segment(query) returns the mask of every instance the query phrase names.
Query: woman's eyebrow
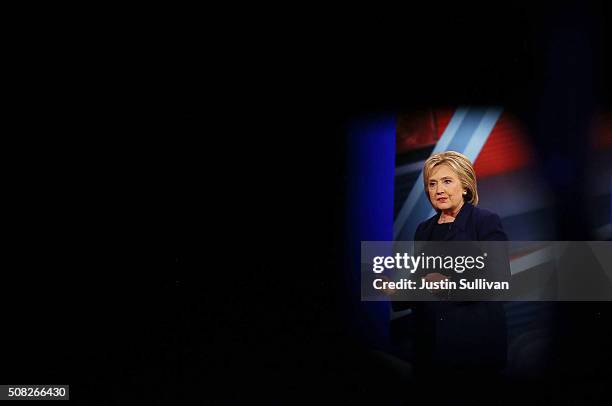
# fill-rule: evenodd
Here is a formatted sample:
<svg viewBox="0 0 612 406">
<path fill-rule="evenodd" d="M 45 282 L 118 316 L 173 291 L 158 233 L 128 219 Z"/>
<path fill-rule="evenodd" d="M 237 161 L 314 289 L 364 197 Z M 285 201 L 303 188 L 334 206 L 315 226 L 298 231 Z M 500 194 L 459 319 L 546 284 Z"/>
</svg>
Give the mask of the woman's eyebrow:
<svg viewBox="0 0 612 406">
<path fill-rule="evenodd" d="M 440 180 L 451 179 L 452 181 L 452 177 L 448 176 L 443 176 L 445 177 L 440 178 Z M 430 177 L 430 182 L 433 181 L 437 181 L 437 179 L 431 178 Z"/>
</svg>

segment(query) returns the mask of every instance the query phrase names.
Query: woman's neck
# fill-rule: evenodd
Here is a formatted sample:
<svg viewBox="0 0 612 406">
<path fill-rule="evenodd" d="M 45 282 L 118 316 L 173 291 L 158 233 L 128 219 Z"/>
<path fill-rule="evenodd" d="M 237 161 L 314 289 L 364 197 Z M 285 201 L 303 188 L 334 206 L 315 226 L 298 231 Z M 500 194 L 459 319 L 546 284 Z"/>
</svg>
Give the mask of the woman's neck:
<svg viewBox="0 0 612 406">
<path fill-rule="evenodd" d="M 439 222 L 442 223 L 454 222 L 459 212 L 465 203 L 462 201 L 460 205 L 456 208 L 451 210 L 443 211 L 441 212 Z"/>
</svg>

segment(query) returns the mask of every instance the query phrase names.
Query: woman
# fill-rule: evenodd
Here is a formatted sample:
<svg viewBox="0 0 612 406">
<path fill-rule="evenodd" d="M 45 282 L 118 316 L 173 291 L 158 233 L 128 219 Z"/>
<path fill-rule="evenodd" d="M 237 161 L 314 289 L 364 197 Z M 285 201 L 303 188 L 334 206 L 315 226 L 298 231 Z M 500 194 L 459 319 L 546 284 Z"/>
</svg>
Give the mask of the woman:
<svg viewBox="0 0 612 406">
<path fill-rule="evenodd" d="M 441 301 L 418 302 L 412 306 L 416 317 L 417 333 L 415 373 L 429 382 L 440 377 L 440 372 L 447 372 L 483 376 L 490 377 L 505 366 L 507 341 L 504 311 L 501 302 L 491 301 L 463 302 L 445 300 Z M 467 157 L 457 152 L 449 151 L 432 155 L 425 163 L 423 175 L 425 192 L 437 214 L 417 226 L 414 241 L 506 241 L 507 237 L 502 227 L 499 216 L 489 211 L 477 208 L 478 196 L 474 168 Z M 450 276 L 434 272 L 425 276 L 426 281 L 439 281 Z M 398 309 L 402 303 L 393 302 L 394 308 Z M 509 278 L 509 266 L 503 270 Z M 457 379 L 458 375 L 450 378 Z"/>
</svg>

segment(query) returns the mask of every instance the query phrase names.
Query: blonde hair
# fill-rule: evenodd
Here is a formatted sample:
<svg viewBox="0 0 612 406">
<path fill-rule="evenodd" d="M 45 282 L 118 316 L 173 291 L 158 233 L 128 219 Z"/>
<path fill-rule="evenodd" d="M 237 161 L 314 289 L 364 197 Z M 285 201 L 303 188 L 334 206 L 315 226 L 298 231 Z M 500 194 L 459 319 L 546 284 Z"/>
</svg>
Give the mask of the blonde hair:
<svg viewBox="0 0 612 406">
<path fill-rule="evenodd" d="M 479 200 L 477 189 L 476 175 L 472 164 L 466 156 L 460 153 L 453 151 L 447 151 L 431 155 L 425 162 L 423 171 L 424 191 L 429 198 L 428 185 L 429 179 L 434 168 L 439 165 L 446 165 L 452 169 L 457 175 L 463 187 L 467 192 L 463 200 L 475 206 Z"/>
</svg>

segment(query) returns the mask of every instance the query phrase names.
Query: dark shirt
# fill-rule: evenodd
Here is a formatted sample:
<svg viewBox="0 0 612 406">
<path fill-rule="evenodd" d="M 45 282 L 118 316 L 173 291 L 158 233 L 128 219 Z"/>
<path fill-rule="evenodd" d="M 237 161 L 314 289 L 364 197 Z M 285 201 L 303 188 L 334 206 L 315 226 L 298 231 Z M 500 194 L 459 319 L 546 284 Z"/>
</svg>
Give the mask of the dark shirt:
<svg viewBox="0 0 612 406">
<path fill-rule="evenodd" d="M 436 221 L 430 240 L 433 241 L 443 241 L 446 235 L 450 229 L 451 224 L 453 223 L 446 223 L 438 224 Z"/>
</svg>

